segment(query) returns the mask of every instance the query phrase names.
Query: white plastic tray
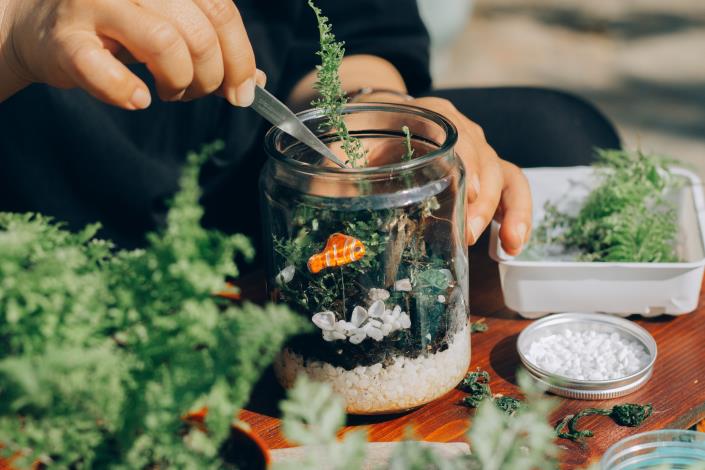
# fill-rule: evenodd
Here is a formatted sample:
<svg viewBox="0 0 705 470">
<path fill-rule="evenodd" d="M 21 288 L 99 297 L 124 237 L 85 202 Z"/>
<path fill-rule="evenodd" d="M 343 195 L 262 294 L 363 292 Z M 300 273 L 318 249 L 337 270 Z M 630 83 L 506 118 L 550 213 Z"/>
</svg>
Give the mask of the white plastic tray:
<svg viewBox="0 0 705 470">
<path fill-rule="evenodd" d="M 499 271 L 505 304 L 526 318 L 538 318 L 549 313 L 578 311 L 587 312 L 601 312 L 621 315 L 640 314 L 648 317 L 663 314 L 677 315 L 692 312 L 697 306 L 705 263 L 705 202 L 701 180 L 693 173 L 683 169 L 677 169 L 672 172 L 682 176 L 689 182 L 669 195 L 677 205 L 679 228 L 677 248 L 679 257 L 684 262 L 664 263 L 585 262 L 554 260 L 522 260 L 509 256 L 502 250 L 498 238 L 499 225 L 493 222 L 489 255 L 499 263 Z M 544 213 L 543 208 L 546 201 L 559 202 L 561 208 L 576 207 L 589 191 L 593 180 L 593 170 L 589 167 L 567 167 L 563 168 L 537 168 L 524 170 L 531 186 L 534 203 L 534 225 L 542 220 Z"/>
</svg>

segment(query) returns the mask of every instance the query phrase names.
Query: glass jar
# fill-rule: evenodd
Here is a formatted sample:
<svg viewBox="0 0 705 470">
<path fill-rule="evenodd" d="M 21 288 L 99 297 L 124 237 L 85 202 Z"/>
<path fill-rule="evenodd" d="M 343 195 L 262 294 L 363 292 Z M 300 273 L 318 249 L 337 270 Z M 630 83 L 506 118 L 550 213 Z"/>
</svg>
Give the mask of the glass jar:
<svg viewBox="0 0 705 470">
<path fill-rule="evenodd" d="M 453 151 L 458 135 L 453 125 L 437 113 L 409 106 L 378 104 L 347 105 L 343 114 L 351 134 L 360 139 L 367 150 L 368 167 L 339 169 L 324 161 L 321 156 L 277 129 L 270 130 L 264 142 L 269 157 L 260 179 L 267 261 L 268 289 L 273 300 L 283 302 L 311 320 L 313 331 L 290 342 L 275 363 L 275 372 L 282 385 L 290 387 L 298 374 L 305 373 L 315 380 L 328 382 L 345 399 L 349 414 L 391 413 L 418 407 L 452 390 L 468 371 L 470 357 L 470 337 L 468 317 L 468 261 L 465 231 L 465 187 L 463 166 Z M 321 128 L 323 119 L 319 111 L 313 110 L 299 114 L 303 121 L 334 150 L 340 146 L 334 134 Z M 411 133 L 408 139 L 403 131 L 405 125 Z"/>
<path fill-rule="evenodd" d="M 672 470 L 702 468 L 705 464 L 705 433 L 685 430 L 659 430 L 642 433 L 623 439 L 610 447 L 603 456 L 600 463 L 600 470 L 625 470 L 668 469 Z"/>
</svg>

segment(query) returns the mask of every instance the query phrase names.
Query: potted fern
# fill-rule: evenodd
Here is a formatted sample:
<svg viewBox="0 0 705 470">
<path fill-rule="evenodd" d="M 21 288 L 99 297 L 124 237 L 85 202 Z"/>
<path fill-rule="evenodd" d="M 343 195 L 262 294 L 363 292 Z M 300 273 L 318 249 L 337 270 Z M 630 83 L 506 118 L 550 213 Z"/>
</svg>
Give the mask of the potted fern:
<svg viewBox="0 0 705 470">
<path fill-rule="evenodd" d="M 201 468 L 224 465 L 228 459 L 255 469 L 258 459 L 263 469 L 263 456 L 251 435 L 236 426 L 236 412 L 244 405 L 256 380 L 288 337 L 307 327 L 286 308 L 270 305 L 262 308 L 245 302 L 237 305 L 211 294 L 221 289 L 226 276 L 237 276 L 234 254 L 250 257 L 253 251 L 244 236 L 230 236 L 201 228 L 198 177 L 200 164 L 222 146 L 216 143 L 191 156 L 181 178 L 181 188 L 171 204 L 166 230 L 151 234 L 145 250 L 117 251 L 109 242 L 95 238 L 96 225 L 75 234 L 42 215 L 0 213 L 0 345 L 0 467 L 102 468 L 109 466 L 132 468 Z M 227 452 L 234 446 L 239 452 Z"/>
</svg>

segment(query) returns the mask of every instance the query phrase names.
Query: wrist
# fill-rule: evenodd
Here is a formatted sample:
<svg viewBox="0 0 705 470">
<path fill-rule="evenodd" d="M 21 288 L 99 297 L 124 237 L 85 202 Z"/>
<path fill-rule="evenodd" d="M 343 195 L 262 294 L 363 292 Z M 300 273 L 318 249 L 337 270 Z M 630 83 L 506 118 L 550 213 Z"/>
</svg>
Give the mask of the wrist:
<svg viewBox="0 0 705 470">
<path fill-rule="evenodd" d="M 348 101 L 351 103 L 378 102 L 387 103 L 401 103 L 413 101 L 414 98 L 410 95 L 403 91 L 392 89 L 369 87 L 364 87 L 347 94 Z"/>
</svg>

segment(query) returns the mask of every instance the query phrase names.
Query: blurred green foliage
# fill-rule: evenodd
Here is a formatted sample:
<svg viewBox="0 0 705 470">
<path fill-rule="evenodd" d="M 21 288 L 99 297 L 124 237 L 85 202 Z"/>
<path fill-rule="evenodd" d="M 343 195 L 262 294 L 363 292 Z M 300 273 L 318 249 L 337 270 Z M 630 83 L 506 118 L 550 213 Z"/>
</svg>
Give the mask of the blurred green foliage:
<svg viewBox="0 0 705 470">
<path fill-rule="evenodd" d="M 554 441 L 555 435 L 547 420 L 554 405 L 532 381 L 523 369 L 517 377 L 526 400 L 510 414 L 499 408 L 491 398 L 478 401 L 478 409 L 467 436 L 472 453 L 450 457 L 442 455 L 419 442 L 407 441 L 397 444 L 388 463 L 384 468 L 394 470 L 453 470 L 457 469 L 476 470 L 506 470 L 557 469 L 558 448 Z M 337 470 L 359 469 L 366 456 L 365 435 L 359 432 L 347 433 L 343 439 L 337 439 L 336 434 L 345 423 L 344 403 L 334 395 L 330 385 L 312 382 L 301 376 L 281 406 L 283 414 L 283 431 L 289 442 L 308 446 L 304 460 L 275 465 L 274 470 L 312 470 L 322 468 Z M 482 373 L 474 379 L 485 379 Z"/>
<path fill-rule="evenodd" d="M 244 236 L 230 236 L 201 227 L 199 169 L 204 161 L 223 146 L 218 142 L 190 155 L 181 177 L 181 188 L 171 202 L 166 229 L 150 234 L 145 250 L 117 251 L 109 242 L 94 239 L 98 225 L 74 234 L 50 219 L 36 214 L 0 214 L 0 444 L 0 457 L 16 457 L 15 466 L 23 469 L 36 460 L 54 468 L 222 468 L 218 450 L 227 437 L 237 410 L 245 403 L 256 380 L 289 336 L 305 328 L 304 321 L 284 307 L 243 304 L 237 307 L 212 295 L 223 289 L 225 277 L 238 275 L 234 255 L 253 256 L 253 250 Z M 182 416 L 207 406 L 207 433 L 186 425 Z"/>
</svg>

